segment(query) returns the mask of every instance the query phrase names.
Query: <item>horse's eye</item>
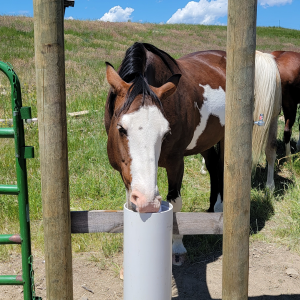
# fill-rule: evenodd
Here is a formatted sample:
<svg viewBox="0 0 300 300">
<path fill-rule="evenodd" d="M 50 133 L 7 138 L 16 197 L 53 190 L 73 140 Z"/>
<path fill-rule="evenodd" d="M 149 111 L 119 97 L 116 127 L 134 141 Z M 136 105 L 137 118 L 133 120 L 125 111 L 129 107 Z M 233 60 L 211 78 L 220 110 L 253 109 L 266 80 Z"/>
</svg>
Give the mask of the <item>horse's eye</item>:
<svg viewBox="0 0 300 300">
<path fill-rule="evenodd" d="M 127 137 L 127 130 L 122 127 L 122 126 L 118 124 L 117 127 L 118 130 L 121 135 L 126 135 Z"/>
<path fill-rule="evenodd" d="M 169 134 L 171 134 L 171 130 L 167 131 L 163 137 L 162 141 L 164 141 Z"/>
</svg>

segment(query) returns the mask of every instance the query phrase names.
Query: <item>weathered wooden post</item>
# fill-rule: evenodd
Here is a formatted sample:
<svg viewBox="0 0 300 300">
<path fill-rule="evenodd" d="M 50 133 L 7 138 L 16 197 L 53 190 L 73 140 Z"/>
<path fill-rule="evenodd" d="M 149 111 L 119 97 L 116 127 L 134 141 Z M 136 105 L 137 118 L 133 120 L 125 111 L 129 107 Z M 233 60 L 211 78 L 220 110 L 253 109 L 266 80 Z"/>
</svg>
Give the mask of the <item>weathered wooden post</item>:
<svg viewBox="0 0 300 300">
<path fill-rule="evenodd" d="M 227 56 L 226 85 L 225 136 L 225 156 L 224 179 L 224 203 L 223 260 L 222 300 L 240 300 L 248 299 L 249 248 L 250 207 L 252 144 L 253 111 L 254 91 L 254 72 L 256 40 L 256 22 L 257 0 L 228 0 Z"/>
<path fill-rule="evenodd" d="M 36 77 L 38 108 L 40 157 L 42 190 L 45 249 L 46 276 L 47 300 L 73 299 L 72 259 L 70 221 L 69 189 L 68 166 L 67 137 L 66 106 L 65 75 L 64 38 L 64 0 L 34 0 L 34 29 L 35 51 Z"/>
</svg>

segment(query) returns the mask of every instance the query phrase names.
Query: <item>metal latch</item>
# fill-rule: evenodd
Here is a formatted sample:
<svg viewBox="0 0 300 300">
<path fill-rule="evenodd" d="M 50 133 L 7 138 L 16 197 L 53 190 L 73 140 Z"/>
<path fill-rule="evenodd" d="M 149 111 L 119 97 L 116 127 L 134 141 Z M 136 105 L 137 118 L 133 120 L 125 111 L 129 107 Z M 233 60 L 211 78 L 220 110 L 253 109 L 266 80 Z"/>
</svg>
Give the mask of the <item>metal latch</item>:
<svg viewBox="0 0 300 300">
<path fill-rule="evenodd" d="M 259 119 L 259 121 L 254 121 L 254 125 L 255 124 L 259 126 L 264 126 L 265 124 L 264 120 L 263 122 L 264 116 L 264 114 L 260 114 Z"/>
</svg>

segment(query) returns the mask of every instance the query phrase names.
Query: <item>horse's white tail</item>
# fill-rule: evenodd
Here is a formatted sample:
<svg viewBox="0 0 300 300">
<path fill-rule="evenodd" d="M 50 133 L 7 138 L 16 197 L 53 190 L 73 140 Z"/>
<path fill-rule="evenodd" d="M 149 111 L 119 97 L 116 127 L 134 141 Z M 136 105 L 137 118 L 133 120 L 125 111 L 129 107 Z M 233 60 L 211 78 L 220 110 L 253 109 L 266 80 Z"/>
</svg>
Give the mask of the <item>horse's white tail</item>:
<svg viewBox="0 0 300 300">
<path fill-rule="evenodd" d="M 253 126 L 252 147 L 252 170 L 254 171 L 261 156 L 265 148 L 268 136 L 271 119 L 279 115 L 281 107 L 281 80 L 279 71 L 273 55 L 256 51 L 255 64 L 255 85 L 254 94 L 255 96 L 254 111 L 253 115 L 254 121 L 259 121 L 259 114 L 264 114 L 264 118 L 265 126 Z"/>
</svg>

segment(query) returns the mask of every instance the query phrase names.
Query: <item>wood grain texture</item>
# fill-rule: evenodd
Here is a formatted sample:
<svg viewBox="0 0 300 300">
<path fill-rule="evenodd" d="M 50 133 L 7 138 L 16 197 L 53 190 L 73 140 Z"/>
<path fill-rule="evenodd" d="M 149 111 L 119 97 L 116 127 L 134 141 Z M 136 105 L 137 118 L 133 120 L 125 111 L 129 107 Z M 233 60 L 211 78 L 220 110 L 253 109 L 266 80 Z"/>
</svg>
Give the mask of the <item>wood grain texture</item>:
<svg viewBox="0 0 300 300">
<path fill-rule="evenodd" d="M 98 232 L 119 233 L 123 232 L 123 211 L 93 211 L 71 211 L 71 233 L 91 233 Z M 223 234 L 223 213 L 192 213 L 178 212 L 174 213 L 173 224 L 173 233 L 176 234 L 190 235 L 205 234 Z"/>
<path fill-rule="evenodd" d="M 251 173 L 252 151 L 252 138 L 254 91 L 254 71 L 256 40 L 256 22 L 257 0 L 228 0 L 227 53 L 226 84 L 225 135 L 224 198 L 224 218 L 223 251 L 222 300 L 248 300 L 249 247 L 250 211 Z"/>
<path fill-rule="evenodd" d="M 62 0 L 34 0 L 34 31 L 35 53 L 36 74 L 39 138 L 41 173 L 44 235 L 47 300 L 73 300 L 72 260 L 70 207 L 69 194 L 68 155 L 66 111 L 65 67 L 64 46 L 64 9 Z"/>
</svg>

